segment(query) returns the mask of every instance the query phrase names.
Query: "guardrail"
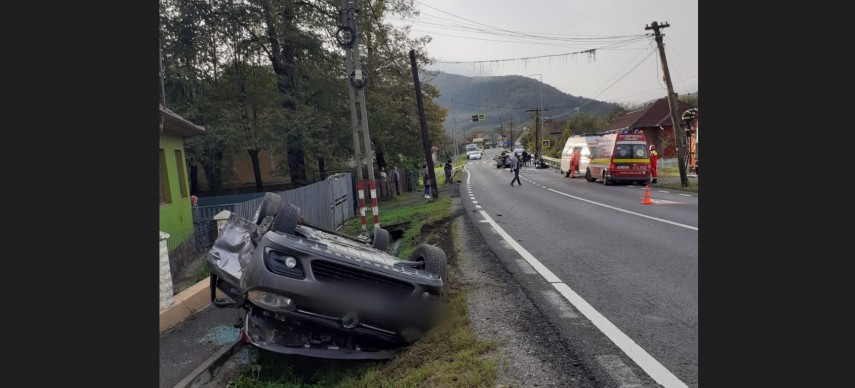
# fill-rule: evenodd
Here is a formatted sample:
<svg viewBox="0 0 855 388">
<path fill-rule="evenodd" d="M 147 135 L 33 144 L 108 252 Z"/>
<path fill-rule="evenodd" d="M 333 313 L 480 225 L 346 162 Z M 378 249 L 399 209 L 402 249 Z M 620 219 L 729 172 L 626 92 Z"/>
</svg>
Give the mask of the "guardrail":
<svg viewBox="0 0 855 388">
<path fill-rule="evenodd" d="M 560 171 L 560 166 L 561 160 L 560 158 L 556 158 L 545 156 L 541 158 L 545 161 L 545 162 L 550 168 L 554 168 Z"/>
</svg>

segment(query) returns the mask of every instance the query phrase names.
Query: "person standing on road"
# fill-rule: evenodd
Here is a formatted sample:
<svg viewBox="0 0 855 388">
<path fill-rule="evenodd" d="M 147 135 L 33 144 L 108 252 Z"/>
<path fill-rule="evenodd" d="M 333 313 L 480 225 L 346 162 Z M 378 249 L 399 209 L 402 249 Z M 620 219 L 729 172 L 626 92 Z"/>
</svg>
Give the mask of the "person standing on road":
<svg viewBox="0 0 855 388">
<path fill-rule="evenodd" d="M 451 159 L 448 159 L 445 164 L 444 166 L 445 178 L 446 185 L 447 185 L 451 184 L 452 176 L 452 171 L 453 167 L 452 166 Z"/>
<path fill-rule="evenodd" d="M 651 174 L 652 178 L 651 183 L 657 183 L 657 164 L 658 154 L 655 145 L 651 144 L 649 147 L 649 155 Z"/>
<path fill-rule="evenodd" d="M 520 186 L 521 182 L 519 178 L 519 173 L 521 161 L 520 160 L 520 155 L 516 152 L 513 157 L 511 159 L 511 168 L 514 173 L 514 177 L 510 183 L 511 186 L 514 186 L 514 182 L 517 182 Z"/>
<path fill-rule="evenodd" d="M 522 157 L 521 162 L 522 160 L 523 165 L 528 165 L 528 163 L 530 155 L 524 150 L 522 152 Z"/>
<path fill-rule="evenodd" d="M 394 184 L 396 190 L 396 194 L 400 197 L 400 177 L 397 168 L 397 166 L 393 166 L 393 168 L 391 174 L 392 180 Z"/>
<path fill-rule="evenodd" d="M 578 149 L 575 149 L 571 155 L 569 164 L 569 168 L 566 173 L 565 177 L 574 178 L 575 176 L 575 172 L 578 170 L 579 166 L 580 154 Z"/>
</svg>

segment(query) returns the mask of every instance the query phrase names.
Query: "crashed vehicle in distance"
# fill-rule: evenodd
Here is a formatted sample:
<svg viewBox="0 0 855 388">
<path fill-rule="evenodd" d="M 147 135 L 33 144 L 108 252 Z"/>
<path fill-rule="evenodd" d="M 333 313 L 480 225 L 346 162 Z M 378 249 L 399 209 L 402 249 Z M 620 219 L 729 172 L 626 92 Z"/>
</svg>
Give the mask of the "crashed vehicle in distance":
<svg viewBox="0 0 855 388">
<path fill-rule="evenodd" d="M 434 324 L 440 303 L 446 267 L 446 256 L 440 248 L 426 244 L 418 245 L 406 262 L 388 254 L 389 232 L 378 227 L 373 230 L 370 244 L 359 239 L 300 222 L 300 208 L 284 201 L 276 193 L 266 193 L 252 221 L 233 213 L 206 257 L 210 275 L 212 304 L 220 308 L 232 307 L 246 310 L 237 324 L 244 340 L 259 348 L 279 353 L 338 359 L 385 359 L 393 357 L 399 350 L 416 341 Z M 227 298 L 217 299 L 217 289 Z"/>
</svg>

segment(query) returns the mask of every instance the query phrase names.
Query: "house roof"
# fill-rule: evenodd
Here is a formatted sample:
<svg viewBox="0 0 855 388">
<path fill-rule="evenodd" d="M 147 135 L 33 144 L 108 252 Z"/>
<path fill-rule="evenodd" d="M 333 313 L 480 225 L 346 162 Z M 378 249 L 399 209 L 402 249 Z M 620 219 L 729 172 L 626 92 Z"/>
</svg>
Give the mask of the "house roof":
<svg viewBox="0 0 855 388">
<path fill-rule="evenodd" d="M 565 121 L 549 120 L 545 120 L 544 123 L 545 128 L 548 134 L 559 134 L 563 132 Z"/>
<path fill-rule="evenodd" d="M 633 129 L 650 127 L 671 126 L 670 112 L 667 99 L 668 98 L 664 97 L 643 108 L 627 113 L 616 121 L 605 128 L 603 132 L 612 130 L 616 130 L 626 128 Z M 678 111 L 680 115 L 685 110 L 695 107 L 690 104 L 678 101 Z"/>
<path fill-rule="evenodd" d="M 163 120 L 163 131 L 173 133 L 183 137 L 188 137 L 197 136 L 205 133 L 205 128 L 197 125 L 184 118 L 172 111 L 160 105 L 160 114 Z"/>
</svg>

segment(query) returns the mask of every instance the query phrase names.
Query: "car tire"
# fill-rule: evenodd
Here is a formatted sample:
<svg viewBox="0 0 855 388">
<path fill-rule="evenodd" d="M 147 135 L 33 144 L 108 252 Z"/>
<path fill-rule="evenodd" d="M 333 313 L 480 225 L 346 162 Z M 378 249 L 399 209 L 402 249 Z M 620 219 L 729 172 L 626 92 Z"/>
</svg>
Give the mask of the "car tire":
<svg viewBox="0 0 855 388">
<path fill-rule="evenodd" d="M 277 193 L 266 192 L 260 204 L 252 221 L 252 222 L 258 225 L 267 217 L 276 215 L 281 205 L 282 199 Z"/>
<path fill-rule="evenodd" d="M 446 271 L 447 261 L 446 256 L 442 249 L 434 245 L 422 244 L 417 246 L 409 256 L 408 261 L 422 262 L 424 265 L 423 270 L 432 273 L 439 275 L 443 280 L 446 276 Z"/>
<path fill-rule="evenodd" d="M 386 252 L 388 248 L 389 244 L 390 236 L 388 231 L 384 229 L 379 227 L 374 227 L 372 233 L 372 247 L 379 250 Z"/>
<path fill-rule="evenodd" d="M 592 177 L 589 169 L 587 169 L 586 172 L 585 177 L 588 182 L 594 182 L 596 179 Z"/>
<path fill-rule="evenodd" d="M 606 173 L 604 172 L 602 176 L 603 182 L 604 185 L 607 186 L 611 185 L 611 183 L 609 179 L 607 177 Z"/>
<path fill-rule="evenodd" d="M 288 203 L 283 206 L 281 206 L 275 217 L 270 229 L 271 230 L 276 232 L 294 235 L 296 231 L 296 227 L 299 221 L 301 209 L 293 204 Z"/>
</svg>

